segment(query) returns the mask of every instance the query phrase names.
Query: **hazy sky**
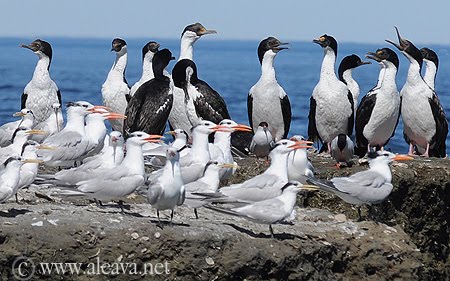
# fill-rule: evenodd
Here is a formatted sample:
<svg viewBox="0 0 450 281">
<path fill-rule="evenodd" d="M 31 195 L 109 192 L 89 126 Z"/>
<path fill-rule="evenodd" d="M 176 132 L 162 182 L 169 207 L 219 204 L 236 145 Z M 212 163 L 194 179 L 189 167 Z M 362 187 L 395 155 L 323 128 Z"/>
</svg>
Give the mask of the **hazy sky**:
<svg viewBox="0 0 450 281">
<path fill-rule="evenodd" d="M 325 33 L 335 36 L 339 41 L 376 43 L 388 38 L 395 39 L 394 25 L 398 26 L 403 36 L 416 43 L 450 44 L 450 3 L 446 0 L 411 0 L 407 1 L 385 0 L 372 1 L 344 0 L 302 1 L 298 0 L 286 1 L 247 0 L 235 1 L 210 1 L 205 0 L 195 1 L 107 0 L 39 0 L 12 0 L 3 2 L 0 14 L 0 36 L 29 37 L 67 36 L 72 37 L 104 37 L 111 38 L 117 36 L 125 38 L 139 37 L 158 38 L 179 38 L 181 32 L 188 23 L 201 22 L 205 27 L 218 30 L 218 35 L 213 40 L 227 39 L 258 40 L 272 34 L 282 40 L 310 40 Z"/>
</svg>

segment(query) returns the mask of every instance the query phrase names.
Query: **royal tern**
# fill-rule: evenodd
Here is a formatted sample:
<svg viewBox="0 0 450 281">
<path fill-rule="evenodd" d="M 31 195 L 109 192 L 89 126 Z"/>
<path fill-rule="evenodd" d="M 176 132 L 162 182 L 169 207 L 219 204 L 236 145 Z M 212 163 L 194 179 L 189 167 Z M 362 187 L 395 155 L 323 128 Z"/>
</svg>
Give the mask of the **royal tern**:
<svg viewBox="0 0 450 281">
<path fill-rule="evenodd" d="M 12 137 L 14 133 L 15 130 L 20 126 L 22 126 L 28 128 L 34 128 L 35 122 L 35 120 L 34 115 L 30 109 L 25 108 L 20 111 L 13 114 L 13 116 L 17 117 L 21 117 L 21 119 L 16 121 L 10 122 L 5 124 L 0 127 L 0 147 L 4 147 L 10 145 L 12 142 Z"/>
<path fill-rule="evenodd" d="M 7 159 L 12 156 L 19 156 L 21 155 L 23 146 L 28 139 L 29 139 L 31 135 L 36 134 L 42 134 L 43 132 L 44 131 L 36 130 L 28 130 L 30 129 L 25 127 L 21 126 L 17 128 L 13 134 L 12 140 L 12 144 L 9 145 L 0 149 L 0 163 L 3 163 Z"/>
</svg>

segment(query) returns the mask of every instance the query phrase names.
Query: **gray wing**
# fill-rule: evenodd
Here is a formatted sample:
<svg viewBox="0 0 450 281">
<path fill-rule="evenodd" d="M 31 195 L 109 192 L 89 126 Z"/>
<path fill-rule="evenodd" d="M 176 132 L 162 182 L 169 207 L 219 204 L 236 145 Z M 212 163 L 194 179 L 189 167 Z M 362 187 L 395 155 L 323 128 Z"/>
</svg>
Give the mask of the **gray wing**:
<svg viewBox="0 0 450 281">
<path fill-rule="evenodd" d="M 255 202 L 264 200 L 275 197 L 281 194 L 281 188 L 285 184 L 277 176 L 269 175 L 262 174 L 260 175 L 248 180 L 241 184 L 233 185 L 219 189 L 220 193 L 232 198 L 244 201 Z"/>
<path fill-rule="evenodd" d="M 159 199 L 162 194 L 163 194 L 164 190 L 163 186 L 158 182 L 156 182 L 148 187 L 147 198 L 148 203 L 152 205 L 153 205 L 158 202 Z"/>
<path fill-rule="evenodd" d="M 246 217 L 251 220 L 261 223 L 267 224 L 271 224 L 282 220 L 289 216 L 285 210 L 284 205 L 279 199 L 274 198 L 274 199 L 258 202 L 245 206 L 237 208 L 231 209 L 234 211 Z"/>
</svg>

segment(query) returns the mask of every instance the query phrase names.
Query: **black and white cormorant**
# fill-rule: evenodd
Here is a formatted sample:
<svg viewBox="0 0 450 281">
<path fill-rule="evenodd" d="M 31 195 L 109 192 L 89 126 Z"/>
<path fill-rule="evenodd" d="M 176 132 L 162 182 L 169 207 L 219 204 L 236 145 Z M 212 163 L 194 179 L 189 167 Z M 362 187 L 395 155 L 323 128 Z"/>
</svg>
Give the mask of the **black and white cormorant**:
<svg viewBox="0 0 450 281">
<path fill-rule="evenodd" d="M 282 87 L 278 84 L 275 73 L 274 64 L 274 60 L 278 52 L 282 50 L 287 49 L 286 44 L 273 37 L 268 37 L 260 42 L 258 49 L 258 55 L 261 66 L 261 76 L 257 83 L 250 89 L 247 100 L 248 116 L 250 125 L 255 133 L 258 129 L 258 125 L 262 122 L 268 123 L 270 131 L 275 141 L 286 138 L 290 129 L 291 117 L 291 108 L 288 96 Z"/>
<path fill-rule="evenodd" d="M 398 44 L 389 40 L 385 40 L 397 47 L 405 56 L 409 60 L 410 64 L 405 85 L 403 87 L 400 93 L 401 97 L 401 112 L 404 128 L 404 137 L 406 142 L 410 145 L 409 152 L 411 156 L 414 152 L 415 145 L 418 153 L 425 157 L 431 156 L 436 157 L 446 157 L 446 139 L 448 132 L 448 123 L 442 106 L 435 92 L 423 79 L 420 72 L 423 64 L 423 58 L 421 52 L 408 40 L 402 38 L 399 33 L 398 29 L 396 28 L 397 35 L 399 42 Z"/>
<path fill-rule="evenodd" d="M 376 53 L 370 52 L 367 54 L 367 58 L 377 61 L 381 67 L 377 85 L 363 97 L 359 105 L 356 113 L 355 132 L 358 156 L 362 157 L 374 147 L 378 150 L 383 148 L 388 142 L 390 138 L 394 136 L 398 122 L 400 113 L 400 97 L 397 89 L 396 80 L 396 76 L 399 65 L 399 60 L 397 54 L 392 50 L 388 48 L 377 49 Z"/>
<path fill-rule="evenodd" d="M 114 64 L 109 72 L 106 80 L 102 86 L 101 92 L 102 92 L 103 105 L 110 108 L 114 112 L 124 114 L 127 107 L 127 102 L 130 98 L 129 94 L 130 92 L 130 88 L 125 78 L 125 72 L 127 64 L 127 45 L 124 39 L 116 38 L 112 42 L 112 46 L 111 51 L 116 52 L 116 58 Z M 123 125 L 123 120 L 110 120 L 113 130 L 122 131 Z"/>
<path fill-rule="evenodd" d="M 344 134 L 340 134 L 334 138 L 331 142 L 331 151 L 330 153 L 333 159 L 335 159 L 337 168 L 341 168 L 341 163 L 345 163 L 349 167 L 353 165 L 352 159 L 354 155 L 354 149 L 355 149 L 353 141 L 350 139 L 348 135 Z"/>
<path fill-rule="evenodd" d="M 352 93 L 355 109 L 358 102 L 358 98 L 360 93 L 360 88 L 358 84 L 352 76 L 352 70 L 362 65 L 369 64 L 372 62 L 368 61 L 362 61 L 360 57 L 354 54 L 352 54 L 343 58 L 339 66 L 338 71 L 339 80 L 346 84 L 349 90 Z"/>
<path fill-rule="evenodd" d="M 208 120 L 214 123 L 218 123 L 224 119 L 230 119 L 226 104 L 223 98 L 205 82 L 199 79 L 197 75 L 197 68 L 194 62 L 189 59 L 184 59 L 177 62 L 172 71 L 172 77 L 174 82 L 174 86 L 183 90 L 186 109 L 186 113 L 190 122 L 192 127 L 196 126 L 204 120 Z"/>
<path fill-rule="evenodd" d="M 325 34 L 318 39 L 314 39 L 313 42 L 319 44 L 324 50 L 324 56 L 321 68 L 319 83 L 314 88 L 310 101 L 310 105 L 308 131 L 309 140 L 316 141 L 320 140 L 323 144 L 328 146 L 328 151 L 330 151 L 330 143 L 338 134 L 343 133 L 350 136 L 352 134 L 354 122 L 354 106 L 353 97 L 346 84 L 339 80 L 335 72 L 335 65 L 337 54 L 337 41 L 331 36 Z M 322 147 L 322 151 L 327 148 Z"/>
<path fill-rule="evenodd" d="M 432 50 L 428 48 L 425 47 L 420 50 L 425 64 L 425 72 L 423 76 L 424 81 L 434 90 L 435 90 L 435 80 L 438 69 L 439 63 L 439 59 L 436 53 Z"/>
<path fill-rule="evenodd" d="M 160 46 L 161 45 L 154 41 L 149 41 L 142 49 L 142 60 L 143 64 L 142 69 L 142 75 L 140 79 L 132 86 L 130 92 L 130 96 L 133 96 L 140 86 L 144 83 L 154 78 L 154 76 L 152 66 L 152 62 L 154 55 L 158 50 Z"/>
<path fill-rule="evenodd" d="M 185 95 L 184 91 L 180 88 L 174 86 L 173 95 L 173 104 L 172 109 L 169 116 L 169 123 L 172 129 L 182 129 L 189 134 L 192 127 L 187 116 L 186 110 L 185 99 Z M 180 56 L 178 60 L 187 59 L 194 61 L 193 54 L 193 47 L 196 41 L 204 35 L 210 34 L 214 34 L 217 32 L 214 30 L 209 30 L 205 28 L 202 24 L 198 23 L 194 23 L 186 26 L 182 33 L 181 37 L 181 41 Z"/>
<path fill-rule="evenodd" d="M 125 114 L 127 118 L 124 123 L 124 134 L 127 135 L 132 132 L 137 131 L 143 131 L 150 134 L 163 134 L 165 129 L 166 124 L 173 101 L 172 88 L 170 84 L 170 78 L 164 75 L 164 70 L 171 60 L 175 59 L 172 54 L 168 49 L 162 49 L 154 55 L 152 66 L 155 77 L 141 86 L 130 100 L 126 109 Z"/>
<path fill-rule="evenodd" d="M 61 103 L 61 94 L 57 86 L 50 76 L 49 70 L 52 58 L 52 46 L 47 42 L 36 38 L 30 45 L 21 44 L 21 47 L 27 48 L 33 51 L 39 58 L 32 78 L 25 88 L 21 98 L 21 109 L 27 108 L 33 111 L 36 123 L 44 121 L 50 116 L 53 110 L 51 106 L 55 103 Z"/>
</svg>

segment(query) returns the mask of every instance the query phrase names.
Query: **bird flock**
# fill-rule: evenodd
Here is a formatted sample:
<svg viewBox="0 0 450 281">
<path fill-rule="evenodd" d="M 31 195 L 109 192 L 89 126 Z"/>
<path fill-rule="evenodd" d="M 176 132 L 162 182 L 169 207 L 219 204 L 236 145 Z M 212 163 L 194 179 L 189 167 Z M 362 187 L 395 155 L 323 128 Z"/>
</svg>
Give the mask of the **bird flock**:
<svg viewBox="0 0 450 281">
<path fill-rule="evenodd" d="M 21 119 L 2 125 L 0 131 L 0 202 L 5 203 L 21 189 L 33 183 L 51 183 L 58 187 L 56 195 L 64 197 L 89 197 L 101 206 L 102 202 L 115 200 L 123 210 L 123 199 L 133 194 L 143 195 L 155 210 L 160 224 L 159 211 L 171 210 L 171 223 L 176 206 L 184 204 L 193 209 L 195 216 L 199 218 L 197 210 L 202 207 L 268 225 L 273 237 L 272 225 L 290 217 L 301 189 L 331 192 L 351 204 L 377 204 L 386 199 L 392 191 L 390 163 L 395 160 L 410 160 L 414 155 L 446 157 L 447 119 L 434 88 L 434 84 L 439 62 L 435 52 L 427 48 L 419 49 L 402 37 L 396 27 L 398 43 L 386 39 L 409 60 L 410 64 L 405 84 L 399 93 L 395 80 L 399 64 L 397 53 L 386 47 L 367 53 L 366 57 L 381 65 L 377 83 L 358 103 L 360 90 L 352 75 L 352 69 L 369 63 L 352 54 L 343 59 L 335 73 L 338 45 L 336 39 L 326 34 L 312 41 L 323 49 L 324 55 L 318 82 L 311 95 L 307 138 L 297 134 L 287 139 L 291 122 L 291 105 L 287 94 L 276 80 L 274 61 L 278 52 L 290 47 L 273 36 L 260 41 L 257 52 L 261 67 L 261 78 L 249 90 L 247 102 L 249 125 L 239 124 L 231 119 L 225 101 L 219 93 L 198 77 L 198 70 L 193 58 L 195 42 L 204 35 L 217 33 L 197 23 L 186 26 L 182 33 L 180 56 L 170 75 L 166 69 L 170 61 L 175 59 L 169 49 L 160 49 L 160 43 L 151 40 L 142 48 L 142 76 L 131 88 L 125 77 L 127 62 L 127 42 L 116 37 L 110 46 L 116 57 L 101 89 L 103 105 L 94 105 L 87 101 L 70 101 L 65 104 L 66 122 L 63 121 L 61 92 L 50 76 L 52 49 L 49 43 L 40 39 L 19 46 L 32 50 L 39 58 L 32 79 L 25 87 L 21 99 L 21 110 L 13 115 Z M 355 156 L 367 157 L 370 168 L 347 177 L 338 177 L 325 181 L 314 178 L 314 169 L 308 158 L 314 143 L 321 143 L 320 155 L 333 157 L 340 168 L 343 162 L 350 166 Z M 238 167 L 234 159 L 249 154 L 265 160 L 267 168 L 263 173 L 238 184 L 227 185 Z M 405 140 L 409 146 L 409 155 L 396 155 L 383 149 L 395 132 L 400 116 L 403 120 Z M 38 164 L 59 167 L 59 171 L 51 174 L 38 173 Z M 165 133 L 174 137 L 171 142 L 162 142 Z M 426 66 L 425 75 L 420 74 L 424 62 Z M 108 133 L 107 121 L 113 130 Z M 154 167 L 151 173 L 145 165 Z M 171 130 L 166 131 L 167 122 Z"/>
</svg>

